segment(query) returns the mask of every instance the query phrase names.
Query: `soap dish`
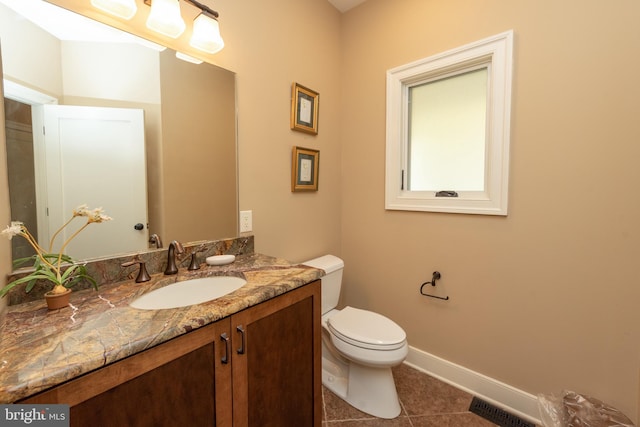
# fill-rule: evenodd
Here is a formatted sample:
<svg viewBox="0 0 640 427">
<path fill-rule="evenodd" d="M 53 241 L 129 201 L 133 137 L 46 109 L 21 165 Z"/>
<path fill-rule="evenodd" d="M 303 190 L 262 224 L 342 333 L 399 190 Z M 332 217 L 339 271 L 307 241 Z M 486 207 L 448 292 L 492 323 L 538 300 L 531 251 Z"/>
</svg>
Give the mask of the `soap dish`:
<svg viewBox="0 0 640 427">
<path fill-rule="evenodd" d="M 217 255 L 215 256 L 211 256 L 206 258 L 206 263 L 209 265 L 224 265 L 229 264 L 235 261 L 235 255 Z"/>
</svg>

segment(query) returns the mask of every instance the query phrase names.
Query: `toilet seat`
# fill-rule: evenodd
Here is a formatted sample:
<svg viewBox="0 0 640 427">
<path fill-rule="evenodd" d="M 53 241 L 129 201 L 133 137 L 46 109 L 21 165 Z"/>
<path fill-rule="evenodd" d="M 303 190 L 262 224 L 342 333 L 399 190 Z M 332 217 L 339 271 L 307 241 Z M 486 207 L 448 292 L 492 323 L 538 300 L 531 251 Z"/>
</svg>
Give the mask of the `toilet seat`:
<svg viewBox="0 0 640 427">
<path fill-rule="evenodd" d="M 398 349 L 406 345 L 406 334 L 403 329 L 391 320 L 377 313 L 347 306 L 327 319 L 327 325 L 329 329 L 338 339 L 355 346 L 368 349 L 385 351 Z"/>
</svg>

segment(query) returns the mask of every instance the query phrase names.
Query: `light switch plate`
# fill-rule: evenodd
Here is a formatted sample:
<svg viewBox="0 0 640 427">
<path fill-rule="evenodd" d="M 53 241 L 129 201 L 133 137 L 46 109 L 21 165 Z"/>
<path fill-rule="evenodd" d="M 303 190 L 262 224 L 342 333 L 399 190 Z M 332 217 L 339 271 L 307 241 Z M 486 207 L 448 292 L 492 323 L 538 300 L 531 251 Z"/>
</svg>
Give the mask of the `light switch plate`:
<svg viewBox="0 0 640 427">
<path fill-rule="evenodd" d="M 250 210 L 248 211 L 240 211 L 240 232 L 242 233 L 247 232 L 251 232 L 252 230 L 252 211 Z"/>
</svg>

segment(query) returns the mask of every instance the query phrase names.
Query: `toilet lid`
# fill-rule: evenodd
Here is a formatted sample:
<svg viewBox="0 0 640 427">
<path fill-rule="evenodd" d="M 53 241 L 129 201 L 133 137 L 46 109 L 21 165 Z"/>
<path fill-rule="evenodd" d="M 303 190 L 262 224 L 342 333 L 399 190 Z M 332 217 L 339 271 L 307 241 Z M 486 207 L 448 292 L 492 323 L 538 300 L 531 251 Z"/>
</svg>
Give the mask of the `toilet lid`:
<svg viewBox="0 0 640 427">
<path fill-rule="evenodd" d="M 404 330 L 393 321 L 377 313 L 365 310 L 358 309 L 351 307 L 346 307 L 326 320 L 330 330 L 340 338 L 355 345 L 359 345 L 369 348 L 374 348 L 393 349 L 404 344 L 406 337 Z"/>
</svg>

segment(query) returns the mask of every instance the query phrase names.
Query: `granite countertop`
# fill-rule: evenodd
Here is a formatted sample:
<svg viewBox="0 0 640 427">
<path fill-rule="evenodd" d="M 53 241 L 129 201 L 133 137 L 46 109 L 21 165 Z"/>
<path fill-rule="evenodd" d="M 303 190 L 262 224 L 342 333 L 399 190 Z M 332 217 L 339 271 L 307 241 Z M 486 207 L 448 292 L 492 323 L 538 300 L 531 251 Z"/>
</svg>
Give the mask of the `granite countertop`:
<svg viewBox="0 0 640 427">
<path fill-rule="evenodd" d="M 98 291 L 91 289 L 72 292 L 70 306 L 59 310 L 48 311 L 44 300 L 29 302 L 9 307 L 0 322 L 0 403 L 11 403 L 174 338 L 318 279 L 323 275 L 323 271 L 306 266 L 292 264 L 285 260 L 253 253 L 239 256 L 234 263 L 223 266 L 210 266 L 203 264 L 201 269 L 193 272 L 182 269 L 175 276 L 153 275 L 151 281 L 139 284 L 131 280 L 101 286 Z M 132 301 L 148 291 L 182 280 L 217 275 L 231 275 L 246 278 L 247 284 L 233 293 L 206 303 L 181 308 L 158 310 L 141 310 L 128 307 Z"/>
</svg>

